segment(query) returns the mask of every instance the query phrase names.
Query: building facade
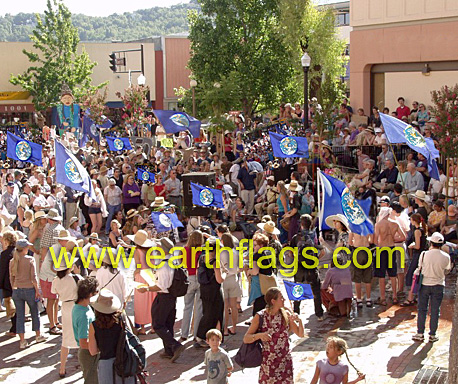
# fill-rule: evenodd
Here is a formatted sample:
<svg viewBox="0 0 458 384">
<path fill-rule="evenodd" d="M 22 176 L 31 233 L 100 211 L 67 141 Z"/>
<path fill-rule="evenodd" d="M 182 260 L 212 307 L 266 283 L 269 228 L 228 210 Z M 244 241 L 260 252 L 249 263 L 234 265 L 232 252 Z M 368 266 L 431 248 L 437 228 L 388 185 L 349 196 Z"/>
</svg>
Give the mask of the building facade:
<svg viewBox="0 0 458 384">
<path fill-rule="evenodd" d="M 355 108 L 363 107 L 367 114 L 372 106 L 387 107 L 392 111 L 398 106 L 397 99 L 400 96 L 404 97 L 407 105 L 411 106 L 412 101 L 418 101 L 431 106 L 431 91 L 446 85 L 452 86 L 458 82 L 458 0 L 350 0 L 350 15 L 352 31 L 350 32 L 351 50 L 350 79 L 351 105 Z"/>
</svg>

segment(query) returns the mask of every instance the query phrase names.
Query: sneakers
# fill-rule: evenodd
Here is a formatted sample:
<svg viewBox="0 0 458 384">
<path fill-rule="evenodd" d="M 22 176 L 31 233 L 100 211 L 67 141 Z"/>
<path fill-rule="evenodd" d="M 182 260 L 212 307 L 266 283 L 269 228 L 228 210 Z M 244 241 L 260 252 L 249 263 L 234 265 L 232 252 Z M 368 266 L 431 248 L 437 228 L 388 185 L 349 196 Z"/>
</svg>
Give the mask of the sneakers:
<svg viewBox="0 0 458 384">
<path fill-rule="evenodd" d="M 429 342 L 432 343 L 436 342 L 440 339 L 438 337 L 434 335 L 430 335 L 429 338 Z"/>
<path fill-rule="evenodd" d="M 416 341 L 417 342 L 423 342 L 424 340 L 424 335 L 419 333 L 415 334 L 412 338 L 412 340 Z"/>
<path fill-rule="evenodd" d="M 36 339 L 36 343 L 46 342 L 47 340 L 47 338 L 45 336 L 41 335 L 40 336 L 36 336 L 35 341 Z"/>
<path fill-rule="evenodd" d="M 25 339 L 24 341 L 20 341 L 20 349 L 24 349 L 28 347 L 29 345 L 29 344 Z"/>
</svg>

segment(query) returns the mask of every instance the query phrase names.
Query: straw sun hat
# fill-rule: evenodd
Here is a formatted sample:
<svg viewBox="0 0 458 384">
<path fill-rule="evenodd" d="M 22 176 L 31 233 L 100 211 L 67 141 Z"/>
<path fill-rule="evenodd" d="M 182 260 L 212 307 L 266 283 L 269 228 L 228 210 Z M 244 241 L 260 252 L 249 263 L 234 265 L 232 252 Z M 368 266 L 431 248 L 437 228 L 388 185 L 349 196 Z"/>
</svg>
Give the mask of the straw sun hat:
<svg viewBox="0 0 458 384">
<path fill-rule="evenodd" d="M 99 293 L 95 296 L 91 298 L 91 306 L 97 311 L 104 314 L 110 314 L 116 312 L 122 308 L 122 304 L 118 297 L 111 292 L 107 289 L 101 289 Z"/>
<path fill-rule="evenodd" d="M 340 214 L 334 214 L 336 215 L 331 215 L 326 218 L 325 221 L 327 225 L 331 228 L 335 229 L 334 221 L 338 221 L 342 223 L 347 229 L 348 231 L 349 227 L 349 223 L 347 219 L 344 215 Z"/>
<path fill-rule="evenodd" d="M 272 234 L 276 235 L 280 234 L 280 230 L 277 228 L 276 227 L 274 222 L 272 221 L 268 221 L 265 223 L 258 223 L 257 226 L 264 231 L 270 234 Z"/>
<path fill-rule="evenodd" d="M 128 238 L 134 243 L 139 246 L 147 248 L 148 247 L 152 247 L 154 246 L 154 242 L 152 240 L 148 239 L 148 234 L 147 232 L 143 230 L 138 230 L 135 235 L 127 235 Z"/>
</svg>

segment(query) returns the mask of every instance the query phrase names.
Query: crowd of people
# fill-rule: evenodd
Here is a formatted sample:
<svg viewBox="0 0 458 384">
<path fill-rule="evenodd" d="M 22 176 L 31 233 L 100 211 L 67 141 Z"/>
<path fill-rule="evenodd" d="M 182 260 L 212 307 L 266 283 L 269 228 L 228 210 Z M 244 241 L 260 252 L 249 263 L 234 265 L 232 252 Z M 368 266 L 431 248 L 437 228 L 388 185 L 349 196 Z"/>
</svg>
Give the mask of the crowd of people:
<svg viewBox="0 0 458 384">
<path fill-rule="evenodd" d="M 222 383 L 221 377 L 212 377 L 214 364 L 227 367 L 217 373 L 230 376 L 232 362 L 224 350 L 224 338 L 237 333 L 243 298 L 246 294 L 253 313 L 243 341 L 248 344 L 260 341 L 264 345 L 259 383 L 293 383 L 293 369 L 288 337 L 291 332 L 303 338 L 304 330 L 300 314 L 301 302 L 295 301 L 290 308 L 279 288 L 281 263 L 291 264 L 295 256 L 287 252 L 283 261 L 279 259 L 281 249 L 288 245 L 297 247 L 300 256 L 305 247 L 316 247 L 319 264 L 314 266 L 299 256 L 294 281 L 311 284 L 314 300 L 314 312 L 319 322 L 326 316 L 350 316 L 353 301 L 358 310 L 375 305 L 418 306 L 418 330 L 412 339 L 423 342 L 428 306 L 431 310 L 429 342 L 438 341 L 437 330 L 446 276 L 454 261 L 453 243 L 458 242 L 458 165 L 453 163 L 447 176 L 440 165 L 440 180 L 431 179 L 425 157 L 410 150 L 400 159 L 400 151 L 388 144 L 376 106 L 369 117 L 360 108 L 355 116 L 346 99 L 342 103 L 333 130 L 325 133 L 319 131 L 313 117 L 322 108 L 312 99 L 306 118 L 300 104 L 280 106 L 281 129 L 292 134 L 297 133 L 290 119 L 307 120 L 311 129 L 299 131 L 308 138 L 310 158 L 306 159 L 274 158 L 267 131 L 249 139 L 246 123 L 237 117 L 234 132 L 225 131 L 221 149 L 216 138 L 201 130 L 200 137 L 193 140 L 186 131 L 166 136 L 174 140 L 174 147 L 164 147 L 157 137 L 157 145 L 147 152 L 141 147 L 122 153 L 111 152 L 102 144 L 80 148 L 73 132 L 65 132 L 60 139 L 88 171 L 96 198 L 56 183 L 56 161 L 52 140 L 43 144 L 43 167 L 11 160 L 1 163 L 2 189 L 0 219 L 1 246 L 0 263 L 0 290 L 11 326 L 7 336 L 19 338 L 19 349 L 26 349 L 30 345 L 26 336 L 26 302 L 37 342 L 46 342 L 40 315 L 47 314 L 49 334 L 62 336 L 59 376 L 65 377 L 69 350 L 76 347 L 85 383 L 112 383 L 117 340 L 121 331 L 127 303 L 133 299 L 133 330 L 139 335 L 154 333 L 163 340 L 164 351 L 160 356 L 173 362 L 184 352 L 186 341 L 192 337 L 195 348 L 210 349 L 205 355 L 210 383 Z M 332 230 L 320 231 L 316 167 L 343 178 L 357 199 L 372 198 L 369 216 L 375 227 L 375 233 L 365 236 L 353 232 L 345 215 L 332 215 L 322 219 Z M 195 172 L 214 172 L 216 188 L 223 191 L 225 208 L 211 211 L 210 216 L 188 216 L 184 204 L 183 175 Z M 189 283 L 184 299 L 180 338 L 176 340 L 174 330 L 178 300 L 173 289 L 175 270 L 168 264 L 154 271 L 155 281 L 147 279 L 147 252 L 152 247 L 162 247 L 168 259 L 174 254 L 170 252 L 177 244 L 183 245 Z M 107 253 L 98 269 L 94 263 L 85 266 L 79 257 L 73 265 L 55 265 L 53 255 L 59 255 L 63 247 L 68 252 L 79 246 L 85 256 L 109 246 L 115 255 L 123 248 L 134 247 L 135 270 L 133 286 L 124 270 L 114 265 Z M 361 381 L 364 376 L 360 371 L 355 381 L 348 381 L 348 367 L 338 359 L 347 349 L 344 339 L 330 338 L 327 347 L 327 359 L 318 362 L 313 384 L 332 372 L 336 383 Z M 409 123 L 425 136 L 435 140 L 436 123 L 423 104 L 415 102 L 408 108 L 400 96 L 399 106 L 393 115 Z M 358 250 L 356 257 L 360 269 L 344 251 L 332 256 L 337 247 L 358 248 L 397 247 L 393 259 L 387 249 L 380 253 L 380 264 L 371 261 L 368 252 Z M 153 223 L 151 212 L 175 213 L 184 226 L 161 232 Z M 358 169 L 341 167 L 340 147 L 352 148 Z M 253 239 L 253 264 L 237 247 L 241 238 Z M 138 167 L 155 174 L 155 182 L 144 182 L 136 177 Z M 372 298 L 372 279 L 378 279 L 380 296 Z M 272 264 L 266 246 L 276 251 Z M 414 289 L 420 272 L 423 278 L 419 289 Z M 243 289 L 244 278 L 250 281 L 248 292 Z M 218 245 L 230 249 L 217 254 Z M 349 268 L 337 268 L 349 261 Z M 210 245 L 204 253 L 201 248 L 206 244 Z"/>
</svg>

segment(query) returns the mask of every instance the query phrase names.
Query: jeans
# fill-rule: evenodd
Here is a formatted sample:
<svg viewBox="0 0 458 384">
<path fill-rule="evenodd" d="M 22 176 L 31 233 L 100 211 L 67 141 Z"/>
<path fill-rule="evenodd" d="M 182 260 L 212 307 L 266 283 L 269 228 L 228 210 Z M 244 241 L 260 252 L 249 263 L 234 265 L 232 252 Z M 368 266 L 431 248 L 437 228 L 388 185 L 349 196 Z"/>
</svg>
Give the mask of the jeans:
<svg viewBox="0 0 458 384">
<path fill-rule="evenodd" d="M 13 290 L 12 297 L 16 307 L 16 330 L 18 334 L 25 334 L 25 303 L 27 303 L 29 307 L 32 318 L 32 331 L 40 331 L 40 321 L 37 304 L 35 300 L 35 288 L 19 288 Z"/>
<path fill-rule="evenodd" d="M 116 358 L 109 358 L 111 359 L 98 360 L 98 384 L 123 384 L 123 379 L 117 375 L 115 380 L 113 380 L 113 365 Z M 124 384 L 135 384 L 135 378 L 136 377 L 133 376 L 124 378 Z"/>
<path fill-rule="evenodd" d="M 106 226 L 105 231 L 107 235 L 110 233 L 110 228 L 111 222 L 116 212 L 121 210 L 121 204 L 117 205 L 111 205 L 107 204 L 107 208 L 108 214 L 106 221 Z"/>
<path fill-rule="evenodd" d="M 177 348 L 181 347 L 181 343 L 174 339 L 174 327 L 176 311 L 176 298 L 169 293 L 158 293 L 151 307 L 152 321 L 152 325 L 157 335 L 162 339 L 164 347 L 165 353 L 172 357 Z"/>
<path fill-rule="evenodd" d="M 430 320 L 430 330 L 429 335 L 435 336 L 438 327 L 440 312 L 440 308 L 443 297 L 444 291 L 444 286 L 440 285 L 430 286 L 421 285 L 418 295 L 418 310 L 417 325 L 418 333 L 421 334 L 425 333 L 426 318 L 428 311 L 428 305 L 430 304 L 431 311 Z"/>
<path fill-rule="evenodd" d="M 182 322 L 181 337 L 186 338 L 189 336 L 190 325 L 193 313 L 194 311 L 194 325 L 193 336 L 196 337 L 199 324 L 200 320 L 202 317 L 202 302 L 200 296 L 200 286 L 197 280 L 197 275 L 189 276 L 189 284 L 187 292 L 184 298 L 184 309 Z"/>
</svg>

